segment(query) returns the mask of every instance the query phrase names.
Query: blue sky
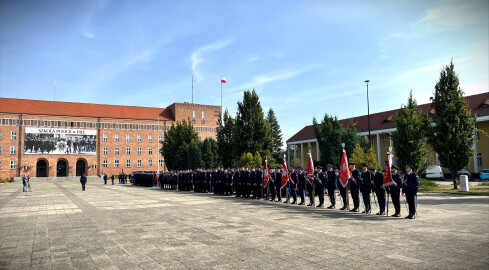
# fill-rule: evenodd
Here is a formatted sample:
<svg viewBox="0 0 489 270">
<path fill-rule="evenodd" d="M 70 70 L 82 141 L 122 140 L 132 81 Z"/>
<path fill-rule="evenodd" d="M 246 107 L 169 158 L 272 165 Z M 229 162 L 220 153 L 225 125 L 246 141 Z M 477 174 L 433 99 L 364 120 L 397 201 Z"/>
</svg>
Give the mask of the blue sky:
<svg viewBox="0 0 489 270">
<path fill-rule="evenodd" d="M 256 88 L 265 112 L 270 108 L 274 109 L 283 131 L 285 141 L 305 125 L 312 124 L 312 117 L 321 118 L 326 113 L 344 118 L 367 114 L 365 79 L 369 79 L 370 108 L 372 113 L 398 108 L 405 102 L 411 88 L 419 104 L 428 102 L 441 69 L 453 58 L 465 94 L 475 94 L 489 91 L 488 1 L 148 1 L 46 1 L 1 0 L 0 5 L 0 96 L 7 97 L 52 100 L 54 84 L 56 80 L 56 100 L 159 107 L 165 107 L 174 102 L 191 101 L 191 77 L 195 77 L 194 102 L 220 105 L 220 75 L 226 76 L 227 82 L 223 87 L 223 104 L 233 115 L 244 90 Z"/>
</svg>

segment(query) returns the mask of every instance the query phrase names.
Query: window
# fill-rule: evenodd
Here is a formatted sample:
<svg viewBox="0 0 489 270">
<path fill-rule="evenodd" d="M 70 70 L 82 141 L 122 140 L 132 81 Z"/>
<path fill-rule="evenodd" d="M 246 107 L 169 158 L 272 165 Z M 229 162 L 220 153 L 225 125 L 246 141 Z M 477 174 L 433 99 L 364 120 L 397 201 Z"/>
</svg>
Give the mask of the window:
<svg viewBox="0 0 489 270">
<path fill-rule="evenodd" d="M 92 128 L 93 126 L 92 122 L 89 122 L 89 128 Z"/>
<path fill-rule="evenodd" d="M 58 121 L 58 122 L 57 126 L 60 127 L 61 127 L 61 121 Z"/>
<path fill-rule="evenodd" d="M 162 142 L 163 140 L 163 135 L 158 135 L 158 142 Z"/>
<path fill-rule="evenodd" d="M 114 160 L 114 168 L 119 168 L 119 160 Z"/>
<path fill-rule="evenodd" d="M 131 135 L 130 134 L 126 134 L 126 142 L 130 142 L 131 140 Z"/>
<path fill-rule="evenodd" d="M 0 131 L 0 140 L 4 139 L 3 138 L 3 133 L 4 132 Z"/>
<path fill-rule="evenodd" d="M 386 143 L 385 136 L 382 136 L 382 140 L 383 148 L 387 147 L 386 146 Z"/>
<path fill-rule="evenodd" d="M 126 147 L 126 155 L 130 155 L 131 153 L 131 148 L 130 147 Z"/>
<path fill-rule="evenodd" d="M 205 111 L 202 111 L 202 124 L 205 124 Z"/>
<path fill-rule="evenodd" d="M 16 154 L 16 146 L 10 146 L 10 153 L 11 155 Z"/>
<path fill-rule="evenodd" d="M 113 123 L 112 125 L 112 129 L 116 129 L 117 125 L 118 124 Z"/>
<path fill-rule="evenodd" d="M 79 129 L 81 126 L 81 122 L 77 122 L 77 125 L 76 125 Z"/>
<path fill-rule="evenodd" d="M 11 131 L 11 138 L 12 140 L 16 140 L 17 138 L 17 132 L 15 131 Z"/>
<path fill-rule="evenodd" d="M 153 160 L 148 160 L 148 167 L 152 167 L 153 166 L 152 161 Z"/>
<path fill-rule="evenodd" d="M 44 126 L 48 126 L 48 121 L 44 121 Z"/>
<path fill-rule="evenodd" d="M 2 154 L 2 148 L 0 144 L 0 154 Z"/>
<path fill-rule="evenodd" d="M 161 160 L 158 160 L 158 163 L 159 167 L 163 167 L 163 160 L 159 159 Z"/>
<path fill-rule="evenodd" d="M 114 153 L 115 155 L 119 155 L 120 151 L 119 147 L 115 147 Z"/>
<path fill-rule="evenodd" d="M 131 160 L 126 160 L 126 168 L 130 168 L 131 166 Z"/>
<path fill-rule="evenodd" d="M 137 166 L 138 168 L 142 167 L 142 160 L 137 160 Z"/>
<path fill-rule="evenodd" d="M 151 155 L 153 154 L 153 150 L 152 147 L 148 147 L 148 154 Z"/>
<path fill-rule="evenodd" d="M 137 154 L 140 155 L 142 154 L 142 147 L 137 147 Z"/>
<path fill-rule="evenodd" d="M 137 142 L 142 142 L 142 136 L 143 135 L 139 134 L 137 136 Z"/>
<path fill-rule="evenodd" d="M 196 124 L 196 111 L 195 110 L 193 111 L 192 122 L 194 124 Z"/>
<path fill-rule="evenodd" d="M 119 142 L 120 141 L 119 134 L 115 134 L 115 142 Z"/>
<path fill-rule="evenodd" d="M 482 155 L 481 153 L 477 153 L 477 161 L 478 167 L 482 167 Z"/>
<path fill-rule="evenodd" d="M 10 160 L 10 169 L 16 169 L 17 166 L 16 161 L 17 160 Z"/>
<path fill-rule="evenodd" d="M 103 154 L 106 155 L 108 154 L 108 147 L 104 146 L 103 149 Z"/>
<path fill-rule="evenodd" d="M 108 135 L 107 134 L 103 134 L 103 141 L 108 141 Z"/>
<path fill-rule="evenodd" d="M 150 144 L 153 140 L 153 139 L 152 135 L 148 135 L 148 141 Z"/>
<path fill-rule="evenodd" d="M 54 127 L 55 125 L 55 121 L 51 121 L 51 126 Z"/>
<path fill-rule="evenodd" d="M 108 160 L 103 160 L 102 162 L 102 166 L 103 168 L 107 168 L 108 166 Z"/>
</svg>

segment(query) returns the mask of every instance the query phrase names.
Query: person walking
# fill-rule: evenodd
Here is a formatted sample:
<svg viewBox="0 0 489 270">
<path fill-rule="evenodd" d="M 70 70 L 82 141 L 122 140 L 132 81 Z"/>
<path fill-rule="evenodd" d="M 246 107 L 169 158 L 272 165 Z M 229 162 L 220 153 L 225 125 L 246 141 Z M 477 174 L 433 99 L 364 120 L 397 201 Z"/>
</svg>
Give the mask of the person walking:
<svg viewBox="0 0 489 270">
<path fill-rule="evenodd" d="M 115 177 L 113 173 L 111 176 L 112 185 L 114 185 L 114 183 Z"/>
<path fill-rule="evenodd" d="M 84 172 L 80 178 L 80 181 L 82 185 L 82 191 L 85 191 L 85 186 L 87 182 L 87 178 Z"/>
<path fill-rule="evenodd" d="M 26 192 L 27 181 L 28 181 L 27 177 L 25 174 L 22 179 L 23 185 L 23 192 Z"/>
<path fill-rule="evenodd" d="M 105 172 L 103 177 L 104 181 L 104 185 L 108 184 L 107 183 L 108 178 Z"/>
</svg>

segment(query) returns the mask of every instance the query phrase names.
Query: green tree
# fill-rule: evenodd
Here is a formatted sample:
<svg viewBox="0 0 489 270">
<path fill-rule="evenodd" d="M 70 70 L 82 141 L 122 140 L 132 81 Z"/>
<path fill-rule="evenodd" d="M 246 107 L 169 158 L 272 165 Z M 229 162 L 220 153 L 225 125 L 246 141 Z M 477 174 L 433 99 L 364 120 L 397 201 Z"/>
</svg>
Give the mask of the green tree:
<svg viewBox="0 0 489 270">
<path fill-rule="evenodd" d="M 355 162 L 356 164 L 356 168 L 360 170 L 361 170 L 361 165 L 364 163 L 368 165 L 369 166 L 375 166 L 379 171 L 383 168 L 380 168 L 377 159 L 377 157 L 374 150 L 370 146 L 366 151 L 360 144 L 356 144 L 351 157 L 351 161 Z"/>
<path fill-rule="evenodd" d="M 347 127 L 342 130 L 342 143 L 345 143 L 345 150 L 347 151 L 347 155 L 348 159 L 350 159 L 357 144 L 360 144 L 360 146 L 365 145 L 369 146 L 368 145 L 368 140 L 363 137 L 358 135 L 357 129 L 354 126 L 352 121 L 350 120 Z M 367 147 L 363 148 L 366 149 Z"/>
<path fill-rule="evenodd" d="M 187 148 L 187 152 L 188 160 L 187 168 L 192 169 L 200 168 L 204 166 L 203 160 L 202 157 L 202 142 L 199 138 L 194 138 L 190 143 Z"/>
<path fill-rule="evenodd" d="M 240 158 L 237 163 L 237 166 L 240 167 L 246 166 L 250 167 L 253 166 L 253 156 L 252 154 L 248 152 L 249 153 L 243 153 L 240 157 Z"/>
<path fill-rule="evenodd" d="M 282 159 L 284 152 L 282 149 L 283 142 L 282 139 L 282 132 L 279 124 L 276 118 L 274 111 L 270 108 L 267 115 L 266 119 L 270 127 L 271 143 L 270 147 L 271 146 L 270 150 L 272 158 L 277 162 L 280 163 Z"/>
<path fill-rule="evenodd" d="M 214 168 L 218 165 L 217 163 L 218 159 L 217 152 L 217 145 L 216 141 L 212 138 L 211 137 L 207 137 L 203 142 L 202 147 L 202 154 L 204 165 L 207 168 Z"/>
<path fill-rule="evenodd" d="M 261 153 L 266 153 L 266 150 L 270 149 L 271 141 L 270 128 L 267 122 L 264 118 L 264 114 L 257 94 L 255 90 L 244 92 L 243 101 L 238 102 L 238 108 L 236 117 L 233 142 L 234 142 L 234 152 L 237 157 L 243 153 L 253 153 L 257 151 Z"/>
<path fill-rule="evenodd" d="M 327 114 L 325 114 L 323 120 L 319 124 L 316 119 L 317 118 L 313 118 L 313 123 L 315 134 L 319 144 L 320 154 L 320 158 L 319 163 L 324 166 L 329 163 L 339 167 L 342 150 L 341 144 L 343 137 L 343 130 L 341 125 L 336 117 L 330 116 Z"/>
<path fill-rule="evenodd" d="M 290 162 L 290 166 L 291 166 L 295 168 L 301 167 L 302 165 L 302 161 L 298 158 L 293 158 Z"/>
<path fill-rule="evenodd" d="M 235 122 L 234 118 L 230 116 L 226 108 L 223 118 L 219 118 L 219 123 L 218 121 L 219 126 L 217 129 L 217 145 L 219 156 L 224 167 L 232 167 L 236 160 L 237 159 L 235 153 L 234 148 L 235 126 Z"/>
<path fill-rule="evenodd" d="M 418 173 L 427 153 L 426 146 L 426 123 L 428 119 L 427 115 L 422 113 L 417 104 L 415 99 L 414 99 L 411 91 L 409 96 L 407 105 L 401 107 L 400 111 L 396 114 L 395 119 L 397 126 L 397 130 L 393 132 L 392 137 L 395 152 L 398 163 L 402 168 L 407 164 L 412 165 Z"/>
<path fill-rule="evenodd" d="M 256 151 L 253 157 L 253 162 L 252 166 L 262 166 L 263 162 L 261 155 L 258 151 Z"/>
<path fill-rule="evenodd" d="M 181 122 L 177 121 L 176 126 L 174 123 L 171 127 L 166 133 L 165 139 L 163 143 L 163 146 L 160 150 L 165 159 L 166 164 L 169 169 L 180 170 L 186 169 L 188 164 L 187 148 L 189 143 L 194 139 L 199 138 L 196 132 L 191 124 L 185 120 Z"/>
<path fill-rule="evenodd" d="M 435 91 L 431 106 L 434 110 L 428 134 L 428 142 L 438 154 L 439 159 L 443 166 L 449 169 L 452 175 L 454 189 L 457 189 L 456 175 L 458 171 L 466 167 L 470 161 L 474 151 L 473 147 L 476 117 L 472 115 L 468 107 L 463 91 L 459 85 L 459 78 L 454 69 L 453 60 L 441 71 L 439 80 L 435 86 Z"/>
</svg>

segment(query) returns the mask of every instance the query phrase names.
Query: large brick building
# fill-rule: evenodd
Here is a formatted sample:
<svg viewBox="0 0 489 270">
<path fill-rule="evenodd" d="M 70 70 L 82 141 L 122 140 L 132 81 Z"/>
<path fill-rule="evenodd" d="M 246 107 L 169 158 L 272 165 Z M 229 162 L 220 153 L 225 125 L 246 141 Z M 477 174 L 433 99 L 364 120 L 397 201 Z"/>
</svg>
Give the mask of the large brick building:
<svg viewBox="0 0 489 270">
<path fill-rule="evenodd" d="M 392 110 L 388 111 L 376 113 L 370 115 L 370 138 L 368 135 L 368 120 L 366 115 L 340 120 L 340 123 L 345 127 L 352 121 L 357 130 L 359 135 L 368 138 L 376 153 L 378 160 L 378 164 L 384 164 L 389 147 L 393 145 L 391 135 L 396 129 L 395 115 L 400 110 Z M 320 154 L 316 136 L 312 125 L 307 125 L 287 140 L 287 149 L 289 157 L 300 159 L 303 165 L 307 165 L 307 153 L 310 151 L 314 159 L 319 160 Z M 470 111 L 477 116 L 476 128 L 483 130 L 485 133 L 489 133 L 489 92 L 473 95 L 466 97 Z M 474 155 L 466 169 L 477 174 L 482 168 L 489 168 L 489 138 L 477 132 L 474 135 L 476 139 L 474 145 Z M 425 113 L 432 114 L 437 113 L 431 108 L 431 104 L 423 104 L 418 107 Z M 430 151 L 429 162 L 433 165 L 435 164 L 440 165 L 437 154 Z M 395 158 L 395 149 L 392 150 Z"/>
<path fill-rule="evenodd" d="M 0 98 L 0 179 L 8 179 L 12 177 L 26 175 L 33 177 L 51 177 L 74 176 L 84 173 L 91 176 L 103 174 L 117 174 L 123 170 L 127 172 L 136 171 L 153 171 L 165 169 L 164 157 L 158 152 L 166 132 L 177 121 L 187 120 L 191 121 L 200 138 L 216 137 L 217 124 L 221 108 L 217 106 L 186 103 L 174 103 L 166 108 L 157 108 L 49 101 L 4 98 Z"/>
</svg>

